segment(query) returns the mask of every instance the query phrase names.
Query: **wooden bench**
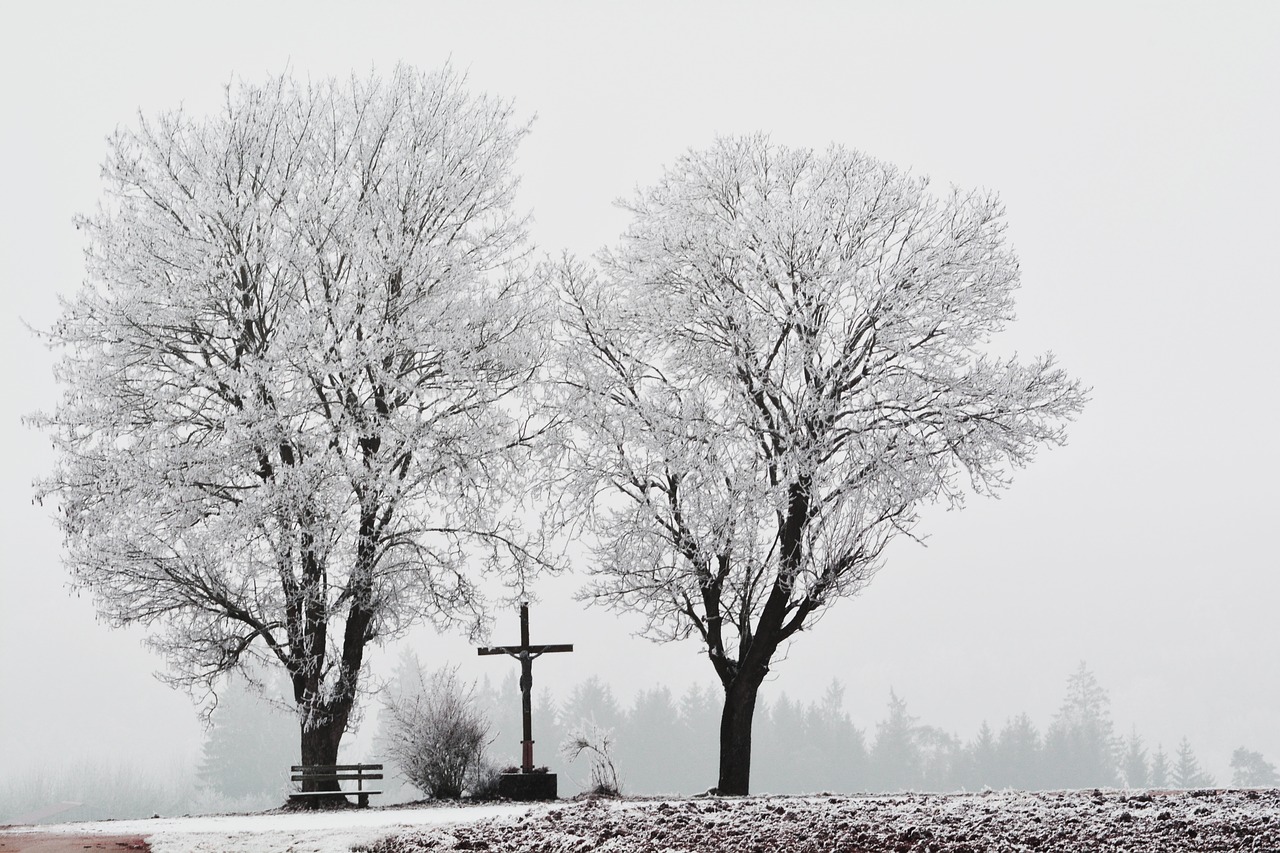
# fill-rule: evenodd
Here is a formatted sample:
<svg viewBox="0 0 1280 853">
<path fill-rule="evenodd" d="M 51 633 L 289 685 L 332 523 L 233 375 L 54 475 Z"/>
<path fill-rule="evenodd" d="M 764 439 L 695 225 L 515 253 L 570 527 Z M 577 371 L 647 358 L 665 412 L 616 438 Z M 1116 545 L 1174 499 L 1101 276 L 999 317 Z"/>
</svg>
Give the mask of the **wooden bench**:
<svg viewBox="0 0 1280 853">
<path fill-rule="evenodd" d="M 305 802 L 310 798 L 354 795 L 358 797 L 358 805 L 363 808 L 368 807 L 368 797 L 372 794 L 382 794 L 381 790 L 365 790 L 362 783 L 367 780 L 383 780 L 383 764 L 351 764 L 347 765 L 296 765 L 291 767 L 291 782 L 343 782 L 356 781 L 357 789 L 353 791 L 305 791 L 290 793 L 290 802 Z"/>
</svg>

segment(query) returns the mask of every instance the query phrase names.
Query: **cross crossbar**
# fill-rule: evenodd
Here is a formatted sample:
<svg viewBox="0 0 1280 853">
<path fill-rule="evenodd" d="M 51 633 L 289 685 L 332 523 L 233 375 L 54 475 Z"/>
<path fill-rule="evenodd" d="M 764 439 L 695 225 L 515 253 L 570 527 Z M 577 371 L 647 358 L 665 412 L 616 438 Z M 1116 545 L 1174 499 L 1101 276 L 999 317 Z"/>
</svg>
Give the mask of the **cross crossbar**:
<svg viewBox="0 0 1280 853">
<path fill-rule="evenodd" d="M 479 655 L 510 654 L 514 657 L 526 652 L 531 655 L 536 656 L 544 653 L 565 652 L 570 652 L 574 650 L 572 644 L 550 644 L 537 646 L 510 646 L 484 647 L 476 649 Z"/>
</svg>

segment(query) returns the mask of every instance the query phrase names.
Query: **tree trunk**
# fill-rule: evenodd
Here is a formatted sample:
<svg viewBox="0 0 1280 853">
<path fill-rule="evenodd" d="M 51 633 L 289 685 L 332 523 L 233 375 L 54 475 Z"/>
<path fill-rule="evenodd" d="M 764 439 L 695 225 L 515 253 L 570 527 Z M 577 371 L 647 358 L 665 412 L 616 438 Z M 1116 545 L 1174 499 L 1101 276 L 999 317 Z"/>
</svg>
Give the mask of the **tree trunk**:
<svg viewBox="0 0 1280 853">
<path fill-rule="evenodd" d="M 760 680 L 752 682 L 740 674 L 726 687 L 720 732 L 720 757 L 718 791 L 721 795 L 744 796 L 748 794 L 750 776 L 753 718 Z"/>
<path fill-rule="evenodd" d="M 330 707 L 324 715 L 325 722 L 308 730 L 304 722 L 301 731 L 301 764 L 305 766 L 324 765 L 337 765 L 341 738 L 344 732 L 347 713 L 336 712 Z M 349 804 L 336 780 L 303 779 L 302 784 L 302 793 L 323 792 L 336 792 L 334 797 L 305 797 L 307 806 L 319 808 Z"/>
</svg>

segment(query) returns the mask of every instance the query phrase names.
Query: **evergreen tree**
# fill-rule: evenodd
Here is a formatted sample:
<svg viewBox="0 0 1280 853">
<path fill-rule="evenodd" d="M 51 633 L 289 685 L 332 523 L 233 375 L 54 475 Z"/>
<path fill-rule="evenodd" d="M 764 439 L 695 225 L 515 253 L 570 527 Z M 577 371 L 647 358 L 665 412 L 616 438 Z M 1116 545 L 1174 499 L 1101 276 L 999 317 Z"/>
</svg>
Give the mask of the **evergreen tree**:
<svg viewBox="0 0 1280 853">
<path fill-rule="evenodd" d="M 684 760 L 688 742 L 678 725 L 679 711 L 669 689 L 664 685 L 638 693 L 622 727 L 625 737 L 619 740 L 616 752 L 618 765 L 626 770 L 627 791 L 636 794 L 673 794 L 681 791 L 670 772 Z"/>
<path fill-rule="evenodd" d="M 1150 786 L 1156 788 L 1164 788 L 1169 785 L 1170 775 L 1170 769 L 1167 756 L 1161 745 L 1158 745 L 1152 759 L 1150 775 Z"/>
<path fill-rule="evenodd" d="M 874 790 L 889 791 L 901 791 L 919 787 L 921 783 L 921 757 L 916 738 L 918 726 L 916 718 L 908 713 L 906 703 L 891 688 L 888 716 L 878 724 L 870 759 L 872 774 L 870 785 Z"/>
<path fill-rule="evenodd" d="M 964 763 L 964 752 L 958 737 L 933 726 L 923 725 L 916 728 L 914 738 L 920 760 L 920 789 L 927 791 L 949 791 L 958 789 L 961 784 L 960 776 Z"/>
<path fill-rule="evenodd" d="M 495 687 L 489 675 L 485 675 L 478 684 L 474 687 L 473 700 L 477 708 L 481 710 L 490 722 L 492 743 L 498 743 L 504 728 L 504 718 L 503 711 L 506 705 L 510 703 L 510 697 L 505 697 L 509 700 L 505 703 L 498 687 Z M 519 688 L 513 682 L 513 689 Z"/>
<path fill-rule="evenodd" d="M 520 765 L 521 759 L 521 744 L 523 724 L 520 687 L 516 667 L 510 667 L 498 683 L 496 688 L 481 691 L 481 701 L 491 723 L 491 741 L 490 753 L 495 763 L 502 769 Z M 545 708 L 535 706 L 533 720 L 535 728 L 535 761 L 541 762 L 558 754 L 559 742 L 541 739 L 540 727 L 545 723 L 554 723 L 554 720 L 543 720 L 541 713 Z M 537 692 L 534 699 L 546 699 L 545 693 Z"/>
<path fill-rule="evenodd" d="M 476 690 L 475 697 L 476 706 L 484 712 L 490 724 L 489 754 L 494 765 L 499 769 L 519 767 L 522 758 L 523 718 L 521 695 L 517 667 L 508 667 L 495 688 L 487 675 Z M 548 767 L 551 772 L 562 773 L 565 767 L 560 752 L 563 730 L 557 705 L 550 693 L 535 686 L 532 714 L 535 765 Z"/>
<path fill-rule="evenodd" d="M 1048 731 L 1045 743 L 1047 781 L 1052 787 L 1075 788 L 1116 785 L 1118 781 L 1118 749 L 1108 708 L 1109 697 L 1083 661 L 1076 672 L 1070 676 L 1064 701 Z"/>
<path fill-rule="evenodd" d="M 603 682 L 599 677 L 592 675 L 575 686 L 561 708 L 561 719 L 564 724 L 571 727 L 581 722 L 593 722 L 599 727 L 609 730 L 618 730 L 623 719 L 623 712 L 609 685 Z"/>
<path fill-rule="evenodd" d="M 985 719 L 977 734 L 966 750 L 963 774 L 963 785 L 974 790 L 997 787 L 1000 783 L 999 758 L 995 735 Z"/>
<path fill-rule="evenodd" d="M 816 755 L 811 770 L 812 780 L 806 787 L 810 790 L 849 791 L 860 790 L 865 784 L 867 753 L 862 732 L 855 727 L 844 708 L 844 686 L 834 679 L 819 702 L 809 708 L 805 715 L 807 737 Z"/>
<path fill-rule="evenodd" d="M 753 736 L 758 746 L 759 761 L 755 769 L 757 790 L 775 793 L 800 793 L 804 789 L 806 767 L 815 757 L 815 752 L 808 740 L 802 706 L 783 693 L 773 703 L 761 702 L 756 712 Z"/>
<path fill-rule="evenodd" d="M 546 766 L 550 772 L 567 775 L 568 766 L 562 759 L 561 748 L 568 729 L 580 721 L 580 718 L 568 716 L 560 712 L 559 706 L 547 689 L 537 691 L 532 710 L 533 720 L 533 733 L 535 741 L 535 766 Z M 523 723 L 521 718 L 521 723 L 511 731 L 515 737 L 512 743 L 518 749 Z M 516 712 L 520 711 L 517 699 Z M 516 698 L 520 695 L 517 689 Z"/>
<path fill-rule="evenodd" d="M 721 699 L 717 692 L 701 684 L 693 684 L 680 699 L 679 708 L 680 713 L 678 729 L 689 746 L 682 761 L 676 770 L 681 774 L 680 790 L 695 792 L 706 790 L 706 780 L 715 776 L 718 760 L 718 751 Z"/>
<path fill-rule="evenodd" d="M 1231 766 L 1233 772 L 1232 785 L 1236 787 L 1275 787 L 1280 785 L 1280 778 L 1274 765 L 1264 759 L 1261 753 L 1240 747 L 1233 751 Z"/>
<path fill-rule="evenodd" d="M 1187 738 L 1183 737 L 1179 745 L 1176 762 L 1172 770 L 1172 781 L 1174 787 L 1182 789 L 1191 789 L 1212 787 L 1214 783 L 1213 778 L 1202 770 Z"/>
<path fill-rule="evenodd" d="M 1151 782 L 1151 771 L 1147 757 L 1147 752 L 1142 743 L 1141 739 L 1134 728 L 1126 742 L 1122 763 L 1122 770 L 1125 786 L 1133 789 L 1146 788 Z"/>
<path fill-rule="evenodd" d="M 826 791 L 852 791 L 865 787 L 867 775 L 867 751 L 862 732 L 855 727 L 844 709 L 844 687 L 834 679 L 819 700 L 806 705 L 783 694 L 773 703 L 761 702 L 757 709 L 753 736 L 757 744 L 753 772 L 757 788 L 763 791 L 798 794 Z"/>
<path fill-rule="evenodd" d="M 1025 712 L 1005 722 L 997 742 L 997 750 L 999 773 L 997 787 L 1012 787 L 1023 790 L 1034 790 L 1042 786 L 1042 750 L 1040 734 Z"/>
<path fill-rule="evenodd" d="M 232 677 L 218 697 L 217 704 L 212 712 L 197 776 L 204 787 L 230 798 L 255 800 L 265 804 L 274 800 L 282 801 L 289 785 L 290 768 L 297 760 L 297 717 L 271 700 L 283 701 L 286 694 L 276 678 L 269 687 L 255 686 L 242 677 Z M 271 692 L 279 695 L 268 698 Z"/>
</svg>

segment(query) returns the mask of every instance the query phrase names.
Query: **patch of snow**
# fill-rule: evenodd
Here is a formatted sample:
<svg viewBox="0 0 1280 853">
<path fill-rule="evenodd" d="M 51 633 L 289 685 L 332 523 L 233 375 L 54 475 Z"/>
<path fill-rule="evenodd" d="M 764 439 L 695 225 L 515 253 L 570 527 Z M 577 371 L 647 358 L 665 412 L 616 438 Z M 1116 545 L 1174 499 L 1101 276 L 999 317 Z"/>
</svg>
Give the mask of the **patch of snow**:
<svg viewBox="0 0 1280 853">
<path fill-rule="evenodd" d="M 224 815 L 85 822 L 18 828 L 0 831 L 0 837 L 26 833 L 91 835 L 140 835 L 146 837 L 154 853 L 347 853 L 356 844 L 370 844 L 388 836 L 489 819 L 512 819 L 551 807 L 546 804 L 510 803 L 490 805 L 278 812 L 253 815 Z"/>
</svg>

